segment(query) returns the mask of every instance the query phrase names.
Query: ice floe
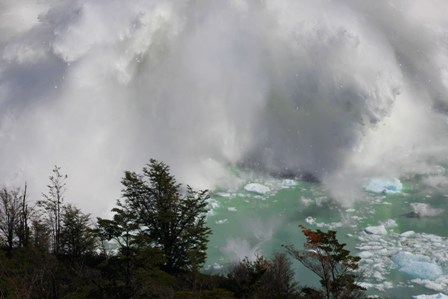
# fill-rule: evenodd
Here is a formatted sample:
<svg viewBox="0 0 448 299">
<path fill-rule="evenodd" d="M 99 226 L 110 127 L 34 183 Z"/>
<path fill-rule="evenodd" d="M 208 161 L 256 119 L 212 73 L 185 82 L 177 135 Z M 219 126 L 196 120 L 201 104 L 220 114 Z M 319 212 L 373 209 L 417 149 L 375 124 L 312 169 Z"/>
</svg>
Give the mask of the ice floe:
<svg viewBox="0 0 448 299">
<path fill-rule="evenodd" d="M 390 194 L 397 193 L 401 192 L 402 188 L 402 184 L 400 180 L 396 178 L 391 179 L 379 178 L 372 178 L 365 187 L 366 190 L 372 192 L 377 193 Z"/>
<path fill-rule="evenodd" d="M 443 274 L 442 268 L 437 264 L 431 260 L 428 256 L 418 254 L 414 254 L 409 252 L 403 251 L 405 252 L 398 252 L 390 258 L 400 267 L 400 271 L 408 274 L 414 277 L 424 279 L 429 279 L 433 280 L 439 277 Z"/>
<path fill-rule="evenodd" d="M 246 185 L 245 184 L 244 188 L 246 191 L 255 193 L 263 195 L 271 191 L 270 188 L 264 185 L 257 183 L 250 183 Z"/>
<path fill-rule="evenodd" d="M 379 235 L 383 235 L 387 234 L 387 231 L 385 226 L 384 225 L 380 225 L 378 226 L 369 226 L 364 229 L 365 232 L 369 234 Z"/>
</svg>

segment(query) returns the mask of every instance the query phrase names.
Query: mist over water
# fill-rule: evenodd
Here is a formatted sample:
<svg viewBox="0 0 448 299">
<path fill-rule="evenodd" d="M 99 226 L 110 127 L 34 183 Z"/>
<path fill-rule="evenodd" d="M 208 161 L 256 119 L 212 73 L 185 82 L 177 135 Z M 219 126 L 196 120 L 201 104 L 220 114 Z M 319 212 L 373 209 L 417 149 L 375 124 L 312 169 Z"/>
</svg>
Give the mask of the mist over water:
<svg viewBox="0 0 448 299">
<path fill-rule="evenodd" d="M 105 213 L 119 196 L 120 180 L 123 170 L 139 170 L 152 156 L 169 164 L 179 181 L 196 187 L 229 188 L 238 183 L 230 174 L 229 167 L 240 165 L 265 173 L 292 174 L 310 173 L 320 179 L 335 199 L 345 204 L 353 202 L 364 178 L 373 176 L 398 177 L 412 173 L 434 173 L 427 182 L 444 188 L 448 186 L 445 178 L 437 176 L 437 165 L 445 161 L 448 150 L 448 20 L 444 14 L 448 9 L 448 3 L 442 0 L 408 1 L 288 1 L 192 1 L 174 1 L 58 0 L 24 1 L 0 0 L 0 183 L 21 184 L 26 179 L 35 198 L 44 190 L 53 165 L 57 164 L 69 175 L 67 199 L 94 213 Z"/>
</svg>

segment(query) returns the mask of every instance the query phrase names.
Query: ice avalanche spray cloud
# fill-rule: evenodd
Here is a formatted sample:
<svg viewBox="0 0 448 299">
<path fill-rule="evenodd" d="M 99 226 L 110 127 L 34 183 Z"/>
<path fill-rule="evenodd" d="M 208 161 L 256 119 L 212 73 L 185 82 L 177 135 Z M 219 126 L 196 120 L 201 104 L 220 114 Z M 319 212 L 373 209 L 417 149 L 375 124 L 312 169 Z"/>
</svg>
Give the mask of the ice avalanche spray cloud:
<svg viewBox="0 0 448 299">
<path fill-rule="evenodd" d="M 15 184 L 28 180 L 36 198 L 44 189 L 52 166 L 58 163 L 69 176 L 69 199 L 94 212 L 105 211 L 119 195 L 119 180 L 124 169 L 139 169 L 151 156 L 167 162 L 181 181 L 197 186 L 210 187 L 226 183 L 226 166 L 241 164 L 267 172 L 294 173 L 310 172 L 321 179 L 337 197 L 347 198 L 340 190 L 355 190 L 358 183 L 352 178 L 370 175 L 397 175 L 409 171 L 428 171 L 428 161 L 437 162 L 447 154 L 448 22 L 441 12 L 448 11 L 448 2 L 439 0 L 411 1 L 342 1 L 320 0 L 311 1 L 179 0 L 175 1 L 149 0 L 120 1 L 116 0 L 22 0 L 0 0 L 0 182 Z"/>
</svg>

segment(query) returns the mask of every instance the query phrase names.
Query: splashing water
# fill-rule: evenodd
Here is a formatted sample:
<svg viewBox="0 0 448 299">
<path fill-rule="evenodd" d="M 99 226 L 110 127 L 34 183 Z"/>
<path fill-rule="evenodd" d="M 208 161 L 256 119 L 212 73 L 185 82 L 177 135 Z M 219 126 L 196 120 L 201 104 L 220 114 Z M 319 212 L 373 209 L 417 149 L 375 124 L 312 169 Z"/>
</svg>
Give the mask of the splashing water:
<svg viewBox="0 0 448 299">
<path fill-rule="evenodd" d="M 230 176 L 229 166 L 241 165 L 265 173 L 288 175 L 308 173 L 322 181 L 333 197 L 344 204 L 351 204 L 359 194 L 363 178 L 374 176 L 399 177 L 409 173 L 431 173 L 434 166 L 445 160 L 447 150 L 448 22 L 444 14 L 448 7 L 444 1 L 395 1 L 369 3 L 352 0 L 342 1 L 188 1 L 138 0 L 126 3 L 120 1 L 0 0 L 0 138 L 1 182 L 22 183 L 26 178 L 36 197 L 44 187 L 52 164 L 60 164 L 70 177 L 68 197 L 95 213 L 106 211 L 119 195 L 119 179 L 124 169 L 137 170 L 152 156 L 169 164 L 180 181 L 199 187 L 233 187 L 241 183 Z M 437 183 L 447 187 L 446 180 Z"/>
</svg>

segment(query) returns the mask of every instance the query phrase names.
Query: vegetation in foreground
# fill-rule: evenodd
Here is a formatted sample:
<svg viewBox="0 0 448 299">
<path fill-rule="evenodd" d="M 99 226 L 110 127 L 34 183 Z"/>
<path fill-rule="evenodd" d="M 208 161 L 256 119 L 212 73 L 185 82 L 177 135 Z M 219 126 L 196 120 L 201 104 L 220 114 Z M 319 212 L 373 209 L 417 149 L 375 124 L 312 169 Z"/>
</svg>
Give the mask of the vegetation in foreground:
<svg viewBox="0 0 448 299">
<path fill-rule="evenodd" d="M 270 259 L 260 256 L 253 260 L 246 258 L 237 263 L 230 265 L 226 275 L 211 275 L 199 272 L 206 259 L 207 242 L 212 230 L 206 226 L 207 201 L 209 197 L 208 190 L 196 191 L 189 187 L 178 184 L 165 163 L 151 160 L 140 173 L 126 171 L 122 183 L 122 198 L 118 200 L 111 219 L 98 218 L 94 224 L 89 216 L 71 204 L 65 202 L 67 175 L 61 174 L 61 168 L 56 166 L 50 178 L 47 192 L 31 207 L 26 184 L 23 189 L 3 187 L 0 192 L 0 298 L 193 298 L 365 298 L 364 291 L 356 282 L 360 279 L 357 273 L 359 257 L 351 256 L 345 245 L 338 242 L 335 231 L 314 231 L 301 226 L 302 231 L 306 237 L 304 248 L 300 250 L 291 245 L 284 245 L 285 253 L 277 253 Z M 295 280 L 294 272 L 291 266 L 290 256 L 318 275 L 322 286 L 320 290 L 300 286 Z"/>
</svg>

